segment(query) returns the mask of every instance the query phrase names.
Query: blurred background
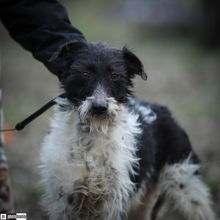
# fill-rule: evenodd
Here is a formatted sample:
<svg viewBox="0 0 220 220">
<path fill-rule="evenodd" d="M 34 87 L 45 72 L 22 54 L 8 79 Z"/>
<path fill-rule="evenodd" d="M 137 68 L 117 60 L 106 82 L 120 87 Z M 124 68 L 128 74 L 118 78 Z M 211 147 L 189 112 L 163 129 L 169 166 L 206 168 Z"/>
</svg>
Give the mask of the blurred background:
<svg viewBox="0 0 220 220">
<path fill-rule="evenodd" d="M 219 33 L 220 27 L 220 0 L 129 0 L 125 1 L 105 0 L 78 0 L 72 1 L 61 1 L 67 9 L 71 23 L 83 33 L 87 40 L 93 42 L 101 40 L 107 42 L 109 46 L 121 48 L 125 45 L 134 49 L 135 54 L 140 58 L 144 65 L 148 78 L 147 83 L 139 78 L 135 79 L 136 96 L 141 99 L 162 104 L 168 106 L 182 126 L 187 132 L 194 147 L 202 162 L 202 172 L 204 180 L 211 189 L 214 208 L 220 217 L 220 37 Z M 3 93 L 3 106 L 5 117 L 5 127 L 13 127 L 18 122 L 24 119 L 51 99 L 62 92 L 57 77 L 53 75 L 39 62 L 34 59 L 32 55 L 11 39 L 4 27 L 0 23 L 1 82 Z M 46 219 L 39 204 L 40 197 L 43 193 L 43 189 L 39 186 L 40 172 L 39 152 L 42 140 L 49 127 L 49 119 L 53 114 L 53 110 L 50 110 L 19 132 L 5 133 L 6 149 L 15 204 L 16 212 L 26 212 L 30 220 Z"/>
</svg>

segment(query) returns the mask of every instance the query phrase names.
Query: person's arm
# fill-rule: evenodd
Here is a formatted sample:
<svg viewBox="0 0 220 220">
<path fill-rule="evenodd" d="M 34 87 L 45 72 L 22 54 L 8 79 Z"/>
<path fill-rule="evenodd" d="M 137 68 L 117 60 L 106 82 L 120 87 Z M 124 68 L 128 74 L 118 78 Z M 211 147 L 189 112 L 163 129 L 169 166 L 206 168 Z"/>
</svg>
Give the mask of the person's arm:
<svg viewBox="0 0 220 220">
<path fill-rule="evenodd" d="M 63 67 L 65 61 L 59 58 L 52 62 L 49 62 L 49 60 L 52 56 L 58 49 L 60 45 L 70 41 L 80 39 L 85 39 L 82 33 L 71 25 L 65 8 L 59 3 L 55 0 L 0 0 L 0 16 L 2 21 L 4 25 L 8 30 L 12 38 L 20 44 L 26 49 L 32 52 L 33 56 L 38 60 L 44 63 L 47 68 L 53 73 L 59 76 Z"/>
</svg>

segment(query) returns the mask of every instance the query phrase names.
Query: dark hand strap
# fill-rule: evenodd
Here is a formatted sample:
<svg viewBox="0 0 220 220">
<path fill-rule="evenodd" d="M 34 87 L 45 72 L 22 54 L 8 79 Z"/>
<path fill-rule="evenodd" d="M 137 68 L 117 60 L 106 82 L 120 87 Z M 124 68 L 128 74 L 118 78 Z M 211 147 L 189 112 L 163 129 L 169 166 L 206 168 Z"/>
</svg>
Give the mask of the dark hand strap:
<svg viewBox="0 0 220 220">
<path fill-rule="evenodd" d="M 0 132 L 9 131 L 17 130 L 18 131 L 22 130 L 23 128 L 31 122 L 42 114 L 57 103 L 55 100 L 57 100 L 55 99 L 59 97 L 62 98 L 66 98 L 66 94 L 64 93 L 55 98 L 50 101 L 42 107 L 27 118 L 20 122 L 15 126 L 16 127 L 12 129 L 0 130 Z"/>
</svg>

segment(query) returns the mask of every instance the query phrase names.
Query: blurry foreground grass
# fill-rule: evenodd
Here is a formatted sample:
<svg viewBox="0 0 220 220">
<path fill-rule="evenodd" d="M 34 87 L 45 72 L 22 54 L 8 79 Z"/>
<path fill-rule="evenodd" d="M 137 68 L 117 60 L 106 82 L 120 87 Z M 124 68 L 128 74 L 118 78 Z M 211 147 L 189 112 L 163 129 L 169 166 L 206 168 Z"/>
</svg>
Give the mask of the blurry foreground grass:
<svg viewBox="0 0 220 220">
<path fill-rule="evenodd" d="M 189 37 L 174 36 L 170 37 L 161 35 L 156 37 L 149 36 L 138 27 L 128 21 L 117 10 L 116 3 L 108 1 L 63 1 L 68 11 L 70 19 L 73 25 L 82 31 L 88 41 L 106 41 L 110 46 L 122 48 L 125 44 L 132 48 L 143 62 L 148 76 L 147 83 L 138 78 L 135 81 L 135 88 L 138 98 L 167 105 L 181 124 L 187 131 L 195 150 L 202 160 L 204 177 L 205 181 L 212 189 L 215 210 L 220 214 L 220 132 L 220 72 L 219 51 L 206 51 L 202 49 Z M 10 38 L 3 26 L 0 26 L 1 76 L 1 82 L 3 89 L 3 103 L 6 123 L 12 127 L 61 92 L 57 78 L 47 71 L 45 67 L 33 58 L 30 53 L 25 51 Z M 39 174 L 39 149 L 44 136 L 48 129 L 48 122 L 54 111 L 50 110 L 20 132 L 14 133 L 13 141 L 7 143 L 6 150 L 9 164 L 16 209 L 17 212 L 27 212 L 30 220 L 44 219 L 39 203 L 39 199 L 43 192 L 38 183 L 40 179 Z"/>
</svg>

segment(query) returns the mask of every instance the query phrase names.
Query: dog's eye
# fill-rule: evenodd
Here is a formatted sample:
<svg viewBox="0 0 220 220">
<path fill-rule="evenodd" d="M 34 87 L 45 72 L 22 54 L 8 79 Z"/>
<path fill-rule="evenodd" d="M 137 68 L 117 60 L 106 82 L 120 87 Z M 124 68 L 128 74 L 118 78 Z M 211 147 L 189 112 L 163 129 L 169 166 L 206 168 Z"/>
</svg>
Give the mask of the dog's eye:
<svg viewBox="0 0 220 220">
<path fill-rule="evenodd" d="M 117 81 L 115 80 L 119 79 L 119 75 L 115 74 L 112 74 L 111 77 L 112 80 Z"/>
<path fill-rule="evenodd" d="M 83 72 L 82 74 L 83 78 L 88 79 L 90 78 L 90 74 L 87 72 Z"/>
</svg>

